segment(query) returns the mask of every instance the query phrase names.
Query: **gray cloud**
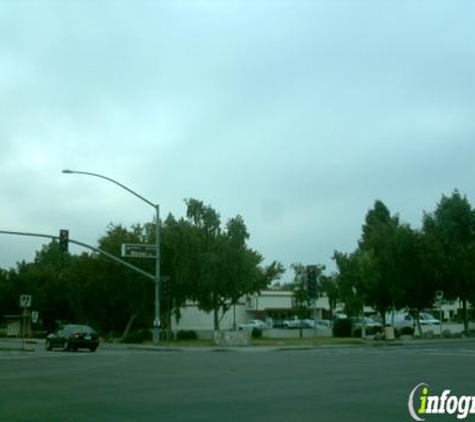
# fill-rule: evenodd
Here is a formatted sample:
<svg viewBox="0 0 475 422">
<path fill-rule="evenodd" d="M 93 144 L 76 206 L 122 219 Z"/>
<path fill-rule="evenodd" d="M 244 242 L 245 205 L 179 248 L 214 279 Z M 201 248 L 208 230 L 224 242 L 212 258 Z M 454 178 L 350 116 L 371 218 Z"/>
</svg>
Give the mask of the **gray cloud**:
<svg viewBox="0 0 475 422">
<path fill-rule="evenodd" d="M 472 22 L 475 6 L 466 2 L 292 1 L 182 1 L 154 2 L 0 2 L 0 169 L 1 229 L 55 232 L 68 227 L 77 239 L 94 244 L 111 221 L 129 224 L 152 219 L 153 210 L 114 186 L 91 178 L 61 175 L 63 167 L 98 172 L 120 180 L 162 207 L 162 214 L 184 215 L 184 197 L 196 197 L 212 204 L 225 219 L 241 213 L 250 228 L 252 244 L 270 260 L 330 263 L 333 249 L 350 250 L 355 247 L 366 212 L 378 198 L 413 225 L 419 225 L 423 210 L 432 210 L 442 194 L 457 188 L 474 200 L 473 180 L 474 116 L 475 31 Z M 17 261 L 31 257 L 38 242 L 0 237 L 0 266 L 12 266 Z"/>
</svg>

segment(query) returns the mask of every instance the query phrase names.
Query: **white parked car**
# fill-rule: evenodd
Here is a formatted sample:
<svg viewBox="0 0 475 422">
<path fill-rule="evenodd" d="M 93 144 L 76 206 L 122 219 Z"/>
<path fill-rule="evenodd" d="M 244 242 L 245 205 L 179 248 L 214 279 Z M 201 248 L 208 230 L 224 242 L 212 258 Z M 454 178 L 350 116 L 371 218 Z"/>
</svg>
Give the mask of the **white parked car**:
<svg viewBox="0 0 475 422">
<path fill-rule="evenodd" d="M 330 328 L 330 323 L 328 320 L 318 319 L 317 320 L 311 319 L 300 319 L 296 317 L 292 319 L 284 320 L 283 325 L 284 328 L 314 328 L 316 323 L 317 328 Z"/>
<path fill-rule="evenodd" d="M 305 319 L 304 322 L 307 328 L 314 329 L 318 337 L 331 337 L 332 335 L 332 331 L 331 327 L 330 322 L 329 320 L 317 319 L 316 320 L 312 319 Z"/>
<path fill-rule="evenodd" d="M 386 314 L 386 326 L 393 326 L 396 332 L 401 333 L 411 334 L 414 332 L 415 322 L 411 315 L 407 312 L 398 312 L 394 313 L 394 315 L 390 313 Z"/>
<path fill-rule="evenodd" d="M 436 318 L 431 314 L 426 312 L 421 312 L 419 315 L 419 320 L 422 326 L 423 325 L 440 325 L 440 320 Z"/>
<path fill-rule="evenodd" d="M 394 314 L 394 323 L 392 324 L 393 318 L 391 314 L 386 315 L 386 324 L 389 325 L 393 325 L 396 331 L 400 332 L 405 331 L 410 332 L 411 330 L 413 331 L 417 324 L 413 317 L 407 312 L 398 312 Z M 440 320 L 436 319 L 432 314 L 425 312 L 420 312 L 419 316 L 419 320 L 420 324 L 425 326 L 430 325 L 440 325 Z"/>
<path fill-rule="evenodd" d="M 315 319 L 317 320 L 311 319 L 307 319 L 303 320 L 307 328 L 315 328 L 316 325 L 317 329 L 320 329 L 318 328 L 324 329 L 328 328 L 328 329 L 332 328 L 330 326 L 330 321 L 321 319 Z"/>
<path fill-rule="evenodd" d="M 256 319 L 252 319 L 254 320 L 250 320 L 245 323 L 239 325 L 238 328 L 240 330 L 251 330 L 255 328 L 262 330 L 264 330 L 269 328 L 266 322 Z"/>
<path fill-rule="evenodd" d="M 286 320 L 283 321 L 283 327 L 286 328 L 294 329 L 299 328 L 308 328 L 308 327 L 305 321 L 307 320 L 303 319 L 300 319 L 296 317 L 295 318 Z"/>
<path fill-rule="evenodd" d="M 364 326 L 366 335 L 375 335 L 379 333 L 382 333 L 383 329 L 382 323 L 370 317 L 366 317 L 362 318 L 353 318 L 353 330 L 359 337 L 362 333 L 363 327 Z"/>
</svg>

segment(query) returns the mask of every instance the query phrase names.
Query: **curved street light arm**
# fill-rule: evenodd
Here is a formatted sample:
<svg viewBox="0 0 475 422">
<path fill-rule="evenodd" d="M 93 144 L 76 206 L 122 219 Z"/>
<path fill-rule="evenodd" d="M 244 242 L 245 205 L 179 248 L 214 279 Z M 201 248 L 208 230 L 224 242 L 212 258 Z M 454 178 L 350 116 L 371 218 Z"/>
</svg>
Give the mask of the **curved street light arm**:
<svg viewBox="0 0 475 422">
<path fill-rule="evenodd" d="M 121 183 L 111 178 L 95 173 L 82 171 L 78 171 L 67 169 L 66 169 L 61 172 L 67 174 L 80 174 L 92 176 L 104 179 L 115 184 L 124 189 L 135 196 L 140 199 L 144 202 L 155 208 L 158 206 L 137 193 L 128 187 Z"/>
</svg>

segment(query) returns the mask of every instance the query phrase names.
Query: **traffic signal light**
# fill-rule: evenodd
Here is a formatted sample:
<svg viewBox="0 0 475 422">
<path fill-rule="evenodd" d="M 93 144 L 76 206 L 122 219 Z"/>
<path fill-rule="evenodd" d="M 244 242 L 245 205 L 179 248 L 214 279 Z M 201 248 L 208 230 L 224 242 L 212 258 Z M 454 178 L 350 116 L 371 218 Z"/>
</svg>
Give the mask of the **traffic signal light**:
<svg viewBox="0 0 475 422">
<path fill-rule="evenodd" d="M 68 252 L 69 235 L 69 231 L 65 229 L 61 229 L 59 233 L 59 243 L 60 251 L 64 253 Z"/>
<path fill-rule="evenodd" d="M 309 265 L 306 267 L 307 273 L 307 288 L 308 294 L 310 298 L 314 299 L 316 298 L 317 290 L 317 269 L 316 265 Z"/>
<path fill-rule="evenodd" d="M 160 282 L 161 280 L 161 295 L 160 295 L 162 299 L 169 299 L 171 292 L 171 286 L 170 277 L 168 276 L 162 276 Z"/>
</svg>

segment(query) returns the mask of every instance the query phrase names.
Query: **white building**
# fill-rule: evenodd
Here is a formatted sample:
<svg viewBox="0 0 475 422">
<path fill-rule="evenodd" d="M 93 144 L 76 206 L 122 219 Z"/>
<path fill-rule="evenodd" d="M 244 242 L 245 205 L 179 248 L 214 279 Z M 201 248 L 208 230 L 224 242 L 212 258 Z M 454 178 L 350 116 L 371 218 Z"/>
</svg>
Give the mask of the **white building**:
<svg viewBox="0 0 475 422">
<path fill-rule="evenodd" d="M 235 307 L 231 307 L 220 319 L 220 330 L 233 330 L 234 324 L 237 326 L 251 319 L 257 319 L 266 320 L 275 327 L 279 327 L 284 319 L 294 318 L 295 313 L 293 295 L 291 291 L 273 291 L 269 290 L 253 296 L 243 297 Z M 196 332 L 200 338 L 211 338 L 213 333 L 213 313 L 207 313 L 199 310 L 196 303 L 189 303 L 181 309 L 181 319 L 177 322 L 172 320 L 172 331 L 176 332 L 182 330 L 192 330 Z M 329 305 L 327 297 L 322 297 L 317 300 L 316 306 L 317 318 L 322 318 L 323 314 L 329 313 Z M 312 308 L 309 313 L 312 314 Z"/>
<path fill-rule="evenodd" d="M 280 328 L 284 319 L 292 319 L 295 315 L 294 297 L 291 291 L 279 291 L 267 290 L 255 295 L 242 298 L 235 307 L 231 307 L 224 315 L 220 315 L 220 330 L 230 330 L 251 319 L 258 319 L 268 321 L 273 328 Z M 194 330 L 200 338 L 212 339 L 213 331 L 213 313 L 207 313 L 198 309 L 197 303 L 190 303 L 181 309 L 181 319 L 177 322 L 173 318 L 172 325 L 172 331 L 176 333 L 181 330 Z M 329 302 L 325 296 L 317 299 L 316 308 L 316 317 L 326 319 L 331 318 Z M 458 300 L 453 302 L 445 302 L 442 306 L 442 314 L 445 321 L 450 320 L 457 314 L 457 310 L 462 307 Z M 369 315 L 375 313 L 373 308 L 365 306 L 365 314 Z M 313 309 L 309 309 L 309 315 L 313 315 Z M 434 312 L 435 317 L 439 317 L 440 313 Z M 336 310 L 341 311 L 341 305 Z"/>
</svg>

